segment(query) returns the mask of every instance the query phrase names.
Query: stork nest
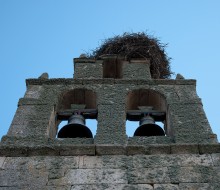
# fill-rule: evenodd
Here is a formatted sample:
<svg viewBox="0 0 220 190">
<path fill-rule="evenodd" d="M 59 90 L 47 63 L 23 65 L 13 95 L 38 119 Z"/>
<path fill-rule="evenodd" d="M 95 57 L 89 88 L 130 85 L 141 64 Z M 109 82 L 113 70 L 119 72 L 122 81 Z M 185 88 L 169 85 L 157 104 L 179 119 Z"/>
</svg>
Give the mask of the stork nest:
<svg viewBox="0 0 220 190">
<path fill-rule="evenodd" d="M 150 71 L 153 79 L 165 79 L 170 78 L 173 73 L 171 72 L 170 67 L 170 59 L 167 55 L 165 51 L 167 44 L 163 44 L 156 38 L 147 35 L 147 34 L 143 32 L 141 33 L 124 33 L 124 34 L 120 36 L 118 35 L 108 39 L 104 40 L 102 45 L 98 48 L 94 50 L 93 51 L 91 57 L 98 59 L 101 55 L 110 54 L 116 54 L 124 57 L 128 60 L 130 60 L 134 58 L 149 59 L 150 61 Z"/>
</svg>

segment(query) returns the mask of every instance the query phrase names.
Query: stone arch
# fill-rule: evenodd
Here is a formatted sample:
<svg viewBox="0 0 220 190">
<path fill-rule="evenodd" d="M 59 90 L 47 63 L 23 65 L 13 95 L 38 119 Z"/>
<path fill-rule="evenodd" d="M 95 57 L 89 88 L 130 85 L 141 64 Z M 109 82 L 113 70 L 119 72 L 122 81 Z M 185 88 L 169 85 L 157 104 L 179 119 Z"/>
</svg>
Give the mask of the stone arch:
<svg viewBox="0 0 220 190">
<path fill-rule="evenodd" d="M 155 109 L 163 111 L 166 111 L 166 100 L 165 96 L 161 93 L 155 90 L 149 89 L 141 88 L 139 89 L 135 89 L 131 91 L 128 92 L 126 102 L 126 106 L 127 110 L 138 109 L 138 106 L 153 106 L 154 108 Z"/>
<path fill-rule="evenodd" d="M 169 129 L 168 131 L 169 126 L 168 115 L 168 108 L 166 100 L 166 97 L 162 93 L 152 89 L 140 88 L 138 89 L 134 89 L 132 90 L 127 93 L 126 104 L 126 109 L 127 113 L 131 110 L 139 110 L 143 107 L 152 107 L 154 111 L 155 110 L 166 113 L 165 114 L 165 116 L 161 118 L 157 117 L 159 118 L 156 117 L 155 121 L 159 121 L 159 122 L 163 123 L 163 129 L 166 135 L 170 135 L 169 134 L 171 130 Z M 139 121 L 142 120 L 143 115 L 141 115 L 139 119 Z M 128 118 L 128 113 L 127 115 L 127 120 Z"/>
<path fill-rule="evenodd" d="M 97 93 L 92 90 L 85 88 L 76 88 L 74 89 L 66 90 L 61 93 L 60 95 L 58 104 L 57 109 L 56 130 L 56 134 L 61 134 L 61 133 L 58 133 L 58 126 L 60 125 L 61 121 L 69 120 L 69 122 L 73 116 L 78 123 L 79 119 L 82 123 L 80 124 L 74 124 L 75 128 L 78 128 L 77 134 L 75 132 L 75 135 L 81 133 L 80 136 L 74 136 L 74 134 L 69 134 L 67 135 L 71 135 L 65 138 L 70 138 L 83 137 L 81 132 L 83 132 L 81 130 L 87 131 L 87 134 L 91 133 L 90 129 L 86 125 L 84 122 L 88 119 L 96 119 L 97 114 L 90 117 L 90 115 L 86 114 L 85 116 L 82 112 L 76 114 L 80 115 L 76 117 L 74 116 L 76 113 L 74 113 L 74 106 L 77 106 L 77 109 L 84 110 L 95 110 L 97 109 L 97 99 L 96 94 Z M 59 132 L 64 128 L 67 129 L 66 125 L 59 129 Z M 73 131 L 72 128 L 68 127 L 68 130 Z M 87 136 L 86 138 L 90 138 L 94 135 L 89 135 L 90 137 Z M 59 114 L 62 113 L 67 113 L 66 115 L 64 114 Z M 67 134 L 65 131 L 63 134 Z M 59 138 L 64 138 L 63 136 Z M 68 125 L 70 124 L 68 121 Z"/>
<path fill-rule="evenodd" d="M 97 105 L 97 97 L 95 92 L 89 89 L 83 88 L 77 88 L 75 89 L 69 90 L 62 93 L 60 97 L 58 108 L 58 110 L 70 109 L 71 108 L 71 104 L 81 104 L 87 106 L 84 108 L 89 109 L 96 109 Z"/>
</svg>

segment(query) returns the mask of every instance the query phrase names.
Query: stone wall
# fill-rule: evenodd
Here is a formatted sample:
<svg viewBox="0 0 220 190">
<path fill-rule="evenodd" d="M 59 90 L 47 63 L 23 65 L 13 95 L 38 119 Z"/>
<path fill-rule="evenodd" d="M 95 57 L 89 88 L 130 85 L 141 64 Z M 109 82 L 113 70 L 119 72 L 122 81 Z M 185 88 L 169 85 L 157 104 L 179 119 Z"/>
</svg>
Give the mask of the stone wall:
<svg viewBox="0 0 220 190">
<path fill-rule="evenodd" d="M 105 60 L 75 59 L 75 73 L 73 79 L 26 79 L 27 90 L 23 98 L 19 100 L 17 110 L 7 134 L 0 141 L 0 190 L 53 189 L 82 190 L 86 189 L 90 190 L 154 190 L 220 190 L 220 147 L 215 134 L 213 134 L 203 109 L 202 103 L 196 92 L 196 81 L 183 79 L 173 80 L 162 79 L 158 80 L 151 79 L 148 62 L 142 60 L 124 61 L 113 58 L 115 62 L 109 66 Z M 165 124 L 166 136 L 126 137 L 126 123 L 128 107 L 133 108 L 150 105 L 140 104 L 134 101 L 141 99 L 141 95 L 136 98 L 136 94 L 150 92 L 153 101 L 158 101 L 162 105 L 154 104 L 167 114 Z M 59 122 L 58 113 L 72 104 L 85 104 L 89 101 L 89 108 L 98 111 L 97 120 L 98 124 L 96 133 L 93 138 L 56 138 Z M 77 91 L 79 99 L 75 100 L 71 99 Z M 129 94 L 133 101 L 128 106 Z M 83 101 L 81 97 L 82 93 L 86 94 Z M 113 75 L 117 78 L 106 78 Z M 110 68 L 114 73 L 108 73 Z"/>
<path fill-rule="evenodd" d="M 93 190 L 114 190 L 179 190 L 216 190 L 220 189 L 220 153 L 204 154 L 184 154 L 174 154 L 132 155 L 124 155 L 76 156 L 40 156 L 18 157 L 0 157 L 0 190 L 16 190 L 20 189 L 24 190 L 28 189 L 35 190 L 39 189 L 86 190 L 84 189 Z"/>
<path fill-rule="evenodd" d="M 167 108 L 167 122 L 169 122 L 169 127 L 167 137 L 158 138 L 150 143 L 217 143 L 217 138 L 213 133 L 206 117 L 201 101 L 197 95 L 195 88 L 196 84 L 195 80 L 148 80 L 108 79 L 79 79 L 27 79 L 27 91 L 24 97 L 19 100 L 18 108 L 7 135 L 8 138 L 14 137 L 17 138 L 28 138 L 32 141 L 41 138 L 56 138 L 57 128 L 56 114 L 58 110 L 60 97 L 66 92 L 76 89 L 85 89 L 93 91 L 96 95 L 97 99 L 98 121 L 97 132 L 94 139 L 96 144 L 127 144 L 126 127 L 126 100 L 130 91 L 141 89 L 151 90 L 165 97 Z M 141 142 L 148 142 L 147 138 Z M 128 142 L 135 142 L 132 139 Z"/>
</svg>

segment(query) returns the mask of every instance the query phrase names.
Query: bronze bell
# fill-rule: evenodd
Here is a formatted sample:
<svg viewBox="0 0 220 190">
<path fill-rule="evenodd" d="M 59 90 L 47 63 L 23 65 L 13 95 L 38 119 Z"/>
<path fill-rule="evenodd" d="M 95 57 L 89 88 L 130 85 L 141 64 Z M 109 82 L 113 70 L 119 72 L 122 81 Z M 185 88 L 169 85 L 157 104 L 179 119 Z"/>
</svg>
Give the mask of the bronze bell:
<svg viewBox="0 0 220 190">
<path fill-rule="evenodd" d="M 140 125 L 136 130 L 134 133 L 134 136 L 165 136 L 164 130 L 159 126 L 160 125 L 155 124 L 155 122 L 153 118 L 151 116 L 147 115 L 148 116 L 144 116 L 140 121 Z"/>
<path fill-rule="evenodd" d="M 85 124 L 85 118 L 81 115 L 73 115 L 69 118 L 68 122 L 69 123 L 62 128 L 61 129 L 58 134 L 58 138 L 78 138 L 76 137 L 83 138 L 93 138 L 92 132 L 91 131 Z"/>
</svg>

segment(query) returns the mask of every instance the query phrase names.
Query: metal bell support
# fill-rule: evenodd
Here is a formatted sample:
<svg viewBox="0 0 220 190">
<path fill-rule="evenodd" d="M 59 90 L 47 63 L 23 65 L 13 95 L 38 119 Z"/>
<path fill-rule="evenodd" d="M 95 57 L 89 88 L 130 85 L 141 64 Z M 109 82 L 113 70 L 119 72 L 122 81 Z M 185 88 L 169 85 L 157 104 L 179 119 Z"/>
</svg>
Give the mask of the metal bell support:
<svg viewBox="0 0 220 190">
<path fill-rule="evenodd" d="M 61 129 L 58 134 L 58 138 L 75 138 L 79 137 L 80 138 L 93 138 L 93 136 L 91 131 L 85 124 L 85 119 L 82 115 L 76 114 L 77 115 L 73 114 L 68 120 L 68 124 L 66 125 L 62 128 Z"/>
<path fill-rule="evenodd" d="M 150 116 L 148 115 L 141 118 L 140 122 L 140 126 L 138 127 L 134 133 L 134 136 L 165 136 L 164 130 L 159 126 L 160 125 L 155 124 L 155 122 L 153 118 Z"/>
</svg>

